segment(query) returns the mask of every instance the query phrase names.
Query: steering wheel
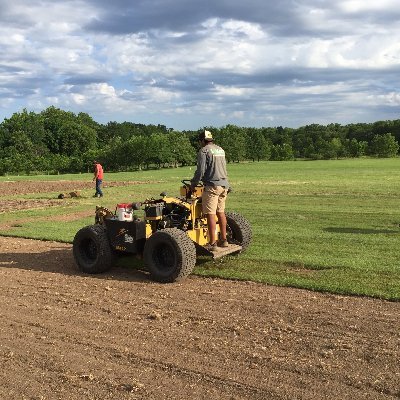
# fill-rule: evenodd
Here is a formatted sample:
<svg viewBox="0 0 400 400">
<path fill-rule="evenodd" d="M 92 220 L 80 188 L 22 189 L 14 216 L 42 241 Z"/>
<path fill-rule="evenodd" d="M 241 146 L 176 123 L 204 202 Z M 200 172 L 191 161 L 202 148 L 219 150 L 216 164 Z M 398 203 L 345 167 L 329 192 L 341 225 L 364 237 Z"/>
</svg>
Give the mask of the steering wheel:
<svg viewBox="0 0 400 400">
<path fill-rule="evenodd" d="M 180 182 L 184 183 L 182 184 L 190 188 L 191 186 L 191 181 L 189 179 L 185 179 Z M 199 183 L 195 186 L 198 187 L 203 187 L 203 184 L 201 183 Z"/>
</svg>

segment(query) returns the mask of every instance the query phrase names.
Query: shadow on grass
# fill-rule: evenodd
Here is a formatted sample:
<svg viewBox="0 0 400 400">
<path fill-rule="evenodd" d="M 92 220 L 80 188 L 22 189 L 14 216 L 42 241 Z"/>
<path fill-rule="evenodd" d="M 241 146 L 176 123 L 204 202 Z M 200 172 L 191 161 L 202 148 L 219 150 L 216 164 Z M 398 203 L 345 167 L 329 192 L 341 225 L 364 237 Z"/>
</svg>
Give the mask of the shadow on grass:
<svg viewBox="0 0 400 400">
<path fill-rule="evenodd" d="M 332 233 L 337 233 L 358 234 L 400 234 L 399 230 L 383 229 L 372 229 L 356 228 L 334 227 L 328 227 L 323 229 L 324 231 Z"/>
</svg>

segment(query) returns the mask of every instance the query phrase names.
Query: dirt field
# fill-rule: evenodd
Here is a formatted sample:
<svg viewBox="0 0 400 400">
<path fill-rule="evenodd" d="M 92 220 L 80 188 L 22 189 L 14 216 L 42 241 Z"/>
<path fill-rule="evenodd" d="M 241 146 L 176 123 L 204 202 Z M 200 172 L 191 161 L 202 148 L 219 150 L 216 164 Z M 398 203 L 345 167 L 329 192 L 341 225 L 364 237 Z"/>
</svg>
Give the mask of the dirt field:
<svg viewBox="0 0 400 400">
<path fill-rule="evenodd" d="M 0 237 L 0 364 L 0 399 L 20 399 L 161 399 L 400 399 L 400 304 L 365 298 L 337 296 L 287 288 L 281 288 L 247 282 L 238 282 L 191 277 L 177 284 L 162 285 L 149 281 L 145 273 L 119 267 L 106 274 L 95 276 L 82 275 L 74 264 L 70 245 L 59 243 Z"/>
<path fill-rule="evenodd" d="M 57 206 L 67 201 L 57 199 L 58 194 L 66 193 L 67 194 L 72 191 L 79 193 L 82 190 L 92 189 L 94 195 L 94 185 L 91 181 L 86 182 L 80 181 L 27 181 L 23 182 L 15 181 L 7 181 L 3 182 L 0 182 L 0 213 L 15 210 L 35 208 L 52 207 Z M 25 199 L 19 198 L 5 199 L 1 197 L 12 197 L 18 195 L 23 195 L 39 193 L 51 193 L 56 192 L 54 199 Z M 146 182 L 128 181 L 129 182 L 120 181 L 116 182 L 104 182 L 104 188 L 111 187 L 132 185 L 145 183 Z"/>
</svg>

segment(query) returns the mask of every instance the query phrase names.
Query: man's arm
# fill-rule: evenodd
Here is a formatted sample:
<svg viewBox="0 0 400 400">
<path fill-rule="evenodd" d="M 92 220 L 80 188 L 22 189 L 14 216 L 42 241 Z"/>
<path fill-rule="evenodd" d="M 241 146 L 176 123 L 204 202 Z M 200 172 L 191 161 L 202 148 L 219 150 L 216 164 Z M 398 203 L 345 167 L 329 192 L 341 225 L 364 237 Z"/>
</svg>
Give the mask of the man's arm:
<svg viewBox="0 0 400 400">
<path fill-rule="evenodd" d="M 197 158 L 197 167 L 194 175 L 191 181 L 191 187 L 194 188 L 202 179 L 204 175 L 206 167 L 206 155 L 207 153 L 203 151 L 199 151 Z"/>
<path fill-rule="evenodd" d="M 98 174 L 98 166 L 97 163 L 95 167 L 93 181 L 97 178 Z"/>
</svg>

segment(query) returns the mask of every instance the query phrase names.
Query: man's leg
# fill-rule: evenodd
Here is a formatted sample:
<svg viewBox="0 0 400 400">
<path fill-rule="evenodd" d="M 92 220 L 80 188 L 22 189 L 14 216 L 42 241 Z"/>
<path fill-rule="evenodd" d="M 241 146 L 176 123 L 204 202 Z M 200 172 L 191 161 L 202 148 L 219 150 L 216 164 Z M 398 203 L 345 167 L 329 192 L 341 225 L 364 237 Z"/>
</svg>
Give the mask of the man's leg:
<svg viewBox="0 0 400 400">
<path fill-rule="evenodd" d="M 95 193 L 94 197 L 97 197 L 98 195 L 98 181 L 96 178 L 95 185 Z"/>
<path fill-rule="evenodd" d="M 207 222 L 209 233 L 209 242 L 210 244 L 214 244 L 216 241 L 216 236 L 215 232 L 216 228 L 216 218 L 215 214 L 206 214 Z"/>
<path fill-rule="evenodd" d="M 102 181 L 101 179 L 97 179 L 96 182 L 96 195 L 103 196 L 103 194 L 101 188 Z"/>
<path fill-rule="evenodd" d="M 206 217 L 207 221 L 209 243 L 213 246 L 216 242 L 216 212 L 218 200 L 218 192 L 216 188 L 208 186 L 207 185 L 204 189 L 202 197 L 202 209 L 203 213 Z"/>
<path fill-rule="evenodd" d="M 225 211 L 225 206 L 227 195 L 227 191 L 228 190 L 224 189 L 220 192 L 218 199 L 217 209 L 216 214 L 218 218 L 219 227 L 220 233 L 220 238 L 219 245 L 222 247 L 226 247 L 228 246 L 227 237 L 227 221 Z"/>
<path fill-rule="evenodd" d="M 226 217 L 225 212 L 217 212 L 218 221 L 219 225 L 220 233 L 220 240 L 222 241 L 226 241 L 227 237 L 226 230 L 227 225 L 227 221 Z M 214 229 L 215 231 L 215 228 Z"/>
</svg>

